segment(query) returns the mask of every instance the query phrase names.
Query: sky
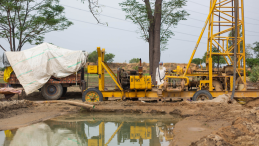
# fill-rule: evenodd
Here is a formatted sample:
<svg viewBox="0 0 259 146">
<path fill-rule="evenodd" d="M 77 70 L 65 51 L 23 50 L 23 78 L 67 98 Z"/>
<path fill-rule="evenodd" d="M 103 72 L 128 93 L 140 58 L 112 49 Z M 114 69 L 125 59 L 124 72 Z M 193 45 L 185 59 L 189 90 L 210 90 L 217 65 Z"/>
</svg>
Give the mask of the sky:
<svg viewBox="0 0 259 146">
<path fill-rule="evenodd" d="M 111 53 L 115 54 L 114 62 L 129 62 L 130 59 L 135 58 L 140 58 L 145 62 L 149 62 L 148 54 L 149 47 L 148 43 L 141 39 L 138 30 L 138 26 L 130 22 L 130 20 L 125 20 L 125 13 L 119 9 L 121 9 L 118 4 L 125 0 L 99 0 L 99 4 L 104 5 L 102 8 L 102 16 L 99 16 L 102 22 L 107 22 L 108 26 L 99 25 L 89 11 L 87 2 L 83 3 L 79 0 L 60 0 L 60 4 L 65 7 L 65 16 L 75 24 L 63 31 L 55 32 L 51 32 L 45 35 L 45 42 L 52 43 L 57 46 L 72 50 L 84 50 L 88 52 L 92 52 L 98 47 L 105 48 L 107 53 Z M 187 20 L 180 21 L 178 25 L 171 29 L 175 34 L 168 42 L 167 50 L 163 51 L 161 54 L 161 61 L 165 62 L 182 63 L 188 63 L 203 26 L 209 11 L 210 0 L 188 0 L 187 5 L 183 8 L 191 15 L 187 17 Z M 246 44 L 252 44 L 257 41 L 259 41 L 259 29 L 258 31 L 259 21 L 258 14 L 256 8 L 259 4 L 259 0 L 245 0 L 244 4 L 245 10 L 245 14 Z M 194 58 L 201 58 L 206 50 L 206 40 L 208 32 L 206 30 Z M 8 43 L 5 39 L 0 39 L 0 43 L 3 47 L 8 48 Z M 28 49 L 33 47 L 33 45 L 25 44 L 22 50 Z M 0 50 L 1 55 L 4 50 Z M 143 2 L 142 0 L 138 0 L 139 2 Z"/>
</svg>

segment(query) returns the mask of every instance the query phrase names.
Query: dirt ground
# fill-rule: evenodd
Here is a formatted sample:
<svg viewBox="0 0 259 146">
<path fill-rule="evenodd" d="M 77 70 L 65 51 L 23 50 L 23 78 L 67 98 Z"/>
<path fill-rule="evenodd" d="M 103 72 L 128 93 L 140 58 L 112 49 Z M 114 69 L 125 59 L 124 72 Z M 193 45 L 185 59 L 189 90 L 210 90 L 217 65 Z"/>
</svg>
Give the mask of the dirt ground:
<svg viewBox="0 0 259 146">
<path fill-rule="evenodd" d="M 229 104 L 225 101 L 221 102 L 191 102 L 187 101 L 179 102 L 173 102 L 159 103 L 153 102 L 133 101 L 129 100 L 125 101 L 106 101 L 94 103 L 96 108 L 87 109 L 62 103 L 51 103 L 37 104 L 33 101 L 42 101 L 44 100 L 39 91 L 34 93 L 27 96 L 25 100 L 9 102 L 0 101 L 0 130 L 5 130 L 25 126 L 52 118 L 61 115 L 83 111 L 90 112 L 101 112 L 124 113 L 139 113 L 145 115 L 161 115 L 165 118 L 170 118 L 172 114 L 176 114 L 184 118 L 176 124 L 174 128 L 174 138 L 169 145 L 176 146 L 184 146 L 190 145 L 195 146 L 226 145 L 259 145 L 259 99 L 251 99 L 244 105 L 234 102 L 233 104 Z M 68 94 L 62 99 L 76 101 L 81 103 L 81 94 L 76 87 L 68 88 Z"/>
</svg>

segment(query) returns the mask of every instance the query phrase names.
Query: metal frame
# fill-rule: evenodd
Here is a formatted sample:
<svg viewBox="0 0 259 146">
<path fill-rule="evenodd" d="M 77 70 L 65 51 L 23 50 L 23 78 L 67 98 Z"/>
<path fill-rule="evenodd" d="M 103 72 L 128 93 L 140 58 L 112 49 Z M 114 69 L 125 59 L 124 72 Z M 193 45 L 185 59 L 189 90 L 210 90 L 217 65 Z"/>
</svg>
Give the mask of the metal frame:
<svg viewBox="0 0 259 146">
<path fill-rule="evenodd" d="M 217 76 L 217 74 L 213 74 L 213 67 L 212 56 L 223 56 L 225 60 L 228 65 L 233 65 L 233 61 L 231 56 L 234 56 L 233 50 L 234 48 L 234 42 L 232 46 L 228 46 L 228 42 L 234 39 L 236 37 L 230 37 L 225 35 L 236 27 L 232 24 L 236 23 L 233 21 L 235 17 L 227 13 L 232 12 L 233 6 L 227 6 L 236 0 L 210 0 L 210 11 L 198 40 L 196 44 L 191 57 L 189 61 L 185 72 L 182 77 L 191 76 L 195 76 L 190 74 L 187 74 L 187 72 L 198 47 L 201 39 L 204 33 L 207 26 L 208 26 L 208 36 L 206 66 L 207 71 L 208 69 L 208 74 L 194 74 L 197 76 L 207 76 L 209 80 L 204 80 L 200 82 L 209 84 L 209 91 L 213 91 L 213 87 L 212 83 L 213 81 L 213 77 Z M 246 74 L 245 53 L 245 41 L 244 18 L 244 9 L 243 0 L 238 0 L 239 2 L 238 11 L 240 11 L 242 15 L 238 15 L 238 27 L 242 27 L 242 35 L 240 35 L 239 28 L 237 33 L 238 35 L 237 40 L 238 38 L 237 63 L 237 69 L 236 71 L 241 79 L 245 86 L 246 91 Z M 214 34 L 214 28 L 219 27 L 219 30 L 223 30 Z M 226 21 L 219 21 L 214 18 L 214 15 L 218 17 Z M 212 47 L 217 48 L 218 52 L 212 52 Z M 241 52 L 240 48 L 241 42 L 243 45 L 243 49 Z M 243 81 L 241 74 L 242 72 L 245 79 Z M 222 26 L 225 29 L 220 29 Z M 243 60 L 242 62 L 241 64 L 241 60 Z"/>
<path fill-rule="evenodd" d="M 235 38 L 225 35 L 236 27 L 233 26 L 235 17 L 227 13 L 232 12 L 233 6 L 227 6 L 236 0 L 210 0 L 210 10 L 206 20 L 203 28 L 193 51 L 184 73 L 180 69 L 181 75 L 177 76 L 173 75 L 166 75 L 165 80 L 172 78 L 185 80 L 185 86 L 187 86 L 189 82 L 189 77 L 194 76 L 202 76 L 208 78 L 200 81 L 200 87 L 202 84 L 206 84 L 210 87 L 208 89 L 213 97 L 216 97 L 220 95 L 229 93 L 229 91 L 232 91 L 233 83 L 233 76 L 221 76 L 217 73 L 213 72 L 213 63 L 212 56 L 223 56 L 225 60 L 228 65 L 232 65 L 233 61 L 231 57 L 235 54 L 232 51 L 234 47 L 234 42 L 232 46 L 228 46 L 228 42 Z M 117 81 L 117 77 L 116 76 L 104 61 L 105 49 L 101 50 L 99 46 L 97 49 L 98 55 L 98 63 L 99 85 L 99 89 L 102 93 L 104 97 L 112 97 L 131 98 L 135 98 L 146 97 L 150 98 L 183 97 L 193 97 L 196 91 L 168 91 L 162 90 L 163 84 L 159 86 L 158 90 L 146 91 L 124 91 L 123 89 Z M 242 27 L 242 34 L 238 31 L 238 36 L 237 67 L 237 72 L 243 83 L 246 87 L 241 91 L 236 91 L 234 96 L 238 98 L 247 97 L 259 97 L 259 94 L 258 90 L 251 90 L 247 91 L 246 82 L 245 45 L 244 15 L 244 6 L 243 4 L 244 0 L 238 0 L 239 4 L 238 8 L 241 13 L 238 17 L 238 27 Z M 201 39 L 204 33 L 207 26 L 208 26 L 208 38 L 207 51 L 206 68 L 207 72 L 191 74 L 187 72 L 191 64 L 193 58 L 199 45 Z M 225 83 L 225 84 L 229 84 L 226 81 L 228 78 L 230 81 L 230 90 L 225 89 L 224 91 L 215 91 L 212 83 L 214 77 L 221 77 L 225 79 Z M 106 70 L 118 87 L 119 91 L 115 90 L 109 91 L 104 91 L 104 70 Z M 219 52 L 212 52 L 212 48 L 213 46 L 217 48 Z M 219 32 L 215 33 L 213 31 L 215 27 L 219 27 Z M 239 44 L 243 44 L 243 49 L 242 51 Z M 220 19 L 216 21 L 215 16 L 219 17 Z M 244 81 L 241 76 L 242 72 L 244 79 Z M 244 60 L 242 64 L 240 60 Z M 227 27 L 223 29 L 220 27 Z M 220 21 L 223 19 L 224 21 Z M 201 86 L 199 89 L 201 90 Z"/>
</svg>

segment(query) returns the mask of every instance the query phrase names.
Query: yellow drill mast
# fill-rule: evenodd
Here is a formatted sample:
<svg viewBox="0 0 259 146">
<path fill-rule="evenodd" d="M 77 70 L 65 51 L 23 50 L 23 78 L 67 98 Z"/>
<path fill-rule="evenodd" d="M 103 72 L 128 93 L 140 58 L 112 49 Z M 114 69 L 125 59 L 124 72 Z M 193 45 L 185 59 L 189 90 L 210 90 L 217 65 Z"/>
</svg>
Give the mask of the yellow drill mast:
<svg viewBox="0 0 259 146">
<path fill-rule="evenodd" d="M 149 79 L 151 76 L 142 76 L 142 68 L 139 68 L 139 71 L 132 71 L 128 72 L 122 69 L 118 69 L 116 74 L 112 72 L 112 71 L 104 61 L 104 49 L 97 48 L 98 56 L 98 66 L 88 66 L 88 73 L 99 74 L 99 90 L 95 88 L 90 88 L 84 91 L 82 99 L 84 101 L 97 101 L 107 97 L 120 97 L 123 99 L 144 97 L 158 99 L 175 97 L 179 98 L 192 98 L 193 101 L 212 99 L 220 95 L 230 93 L 229 91 L 235 91 L 233 96 L 236 98 L 245 97 L 259 97 L 259 92 L 256 90 L 249 90 L 246 85 L 245 43 L 244 14 L 244 0 L 210 0 L 210 6 L 209 13 L 205 22 L 205 24 L 201 32 L 186 68 L 182 68 L 179 66 L 171 72 L 166 74 L 164 79 L 164 83 L 158 86 L 152 85 Z M 206 29 L 208 30 L 208 37 L 206 63 L 206 69 L 198 70 L 190 68 L 191 63 Z M 118 88 L 111 90 L 104 90 L 104 68 L 116 84 Z M 225 60 L 226 63 L 223 69 L 212 67 L 219 62 L 212 59 L 216 56 Z M 237 36 L 234 37 L 233 32 L 236 32 Z M 236 61 L 236 71 L 234 71 L 235 65 L 234 65 Z M 228 36 L 230 32 L 232 32 L 232 36 Z M 237 12 L 235 16 L 233 12 Z"/>
<path fill-rule="evenodd" d="M 200 81 L 200 86 L 209 85 L 209 91 L 213 91 L 213 87 L 212 83 L 214 79 L 212 78 L 220 75 L 214 75 L 213 64 L 212 56 L 223 56 L 225 61 L 229 66 L 234 64 L 233 56 L 235 56 L 233 52 L 235 43 L 234 42 L 235 37 L 228 36 L 229 32 L 234 32 L 235 28 L 235 24 L 234 7 L 235 0 L 210 0 L 210 11 L 206 21 L 205 20 L 205 25 L 196 44 L 195 48 L 190 59 L 185 72 L 183 76 L 188 76 L 187 72 L 189 68 L 204 32 L 208 25 L 208 36 L 206 65 L 206 69 L 208 72 L 208 78 Z M 238 45 L 237 54 L 237 67 L 236 71 L 239 76 L 242 80 L 243 84 L 246 85 L 246 80 L 245 47 L 245 41 L 244 18 L 244 0 L 237 0 L 238 4 L 238 27 L 241 28 L 241 33 L 238 28 L 237 47 Z M 211 51 L 214 46 L 219 52 Z M 243 80 L 242 78 L 243 75 Z"/>
</svg>

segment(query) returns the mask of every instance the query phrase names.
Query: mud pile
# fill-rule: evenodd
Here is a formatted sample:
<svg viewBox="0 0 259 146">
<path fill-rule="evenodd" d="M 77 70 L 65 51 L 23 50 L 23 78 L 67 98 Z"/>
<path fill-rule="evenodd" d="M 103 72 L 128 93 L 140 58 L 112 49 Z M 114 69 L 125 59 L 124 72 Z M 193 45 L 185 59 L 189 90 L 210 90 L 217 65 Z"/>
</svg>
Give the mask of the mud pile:
<svg viewBox="0 0 259 146">
<path fill-rule="evenodd" d="M 214 103 L 229 104 L 227 103 L 231 100 L 231 96 L 227 94 L 222 94 L 224 95 L 221 95 L 217 97 L 212 100 L 198 101 L 191 101 L 191 103 Z M 231 101 L 234 103 L 232 104 L 236 104 L 237 103 L 236 100 Z"/>
<path fill-rule="evenodd" d="M 120 68 L 126 70 L 137 70 L 139 65 L 139 63 L 110 63 L 106 64 L 111 68 L 112 71 L 116 73 L 118 68 Z M 165 66 L 167 70 L 172 70 L 176 69 L 177 66 L 181 66 L 179 67 L 184 68 L 188 65 L 184 63 L 164 63 L 164 68 Z M 149 63 L 143 62 L 142 64 L 144 73 L 148 73 L 149 71 Z M 190 67 L 192 70 L 196 70 L 197 69 L 197 65 L 193 63 L 191 63 Z M 89 65 L 98 65 L 95 63 L 89 63 Z M 86 66 L 84 67 L 87 67 L 87 63 Z"/>
<path fill-rule="evenodd" d="M 239 145 L 259 145 L 259 108 L 257 107 L 256 107 L 251 110 L 245 110 L 245 112 L 242 117 L 239 117 L 234 120 L 230 126 L 225 127 L 221 128 L 218 130 L 209 135 L 202 138 L 196 142 L 195 142 L 190 145 L 195 146 L 209 146 L 213 145 L 217 146 L 226 145 L 224 146 Z"/>
<path fill-rule="evenodd" d="M 3 111 L 16 109 L 30 107 L 28 106 L 32 106 L 33 102 L 26 100 L 14 100 L 12 101 L 6 101 L 0 102 L 0 112 Z"/>
<path fill-rule="evenodd" d="M 23 110 L 20 110 L 26 108 L 31 107 L 33 106 L 33 102 L 26 100 L 14 100 L 12 101 L 4 101 L 0 102 L 0 119 L 3 118 L 5 118 L 13 116 L 19 114 L 17 113 L 22 113 Z M 18 110 L 18 112 L 11 112 L 14 110 Z"/>
</svg>

